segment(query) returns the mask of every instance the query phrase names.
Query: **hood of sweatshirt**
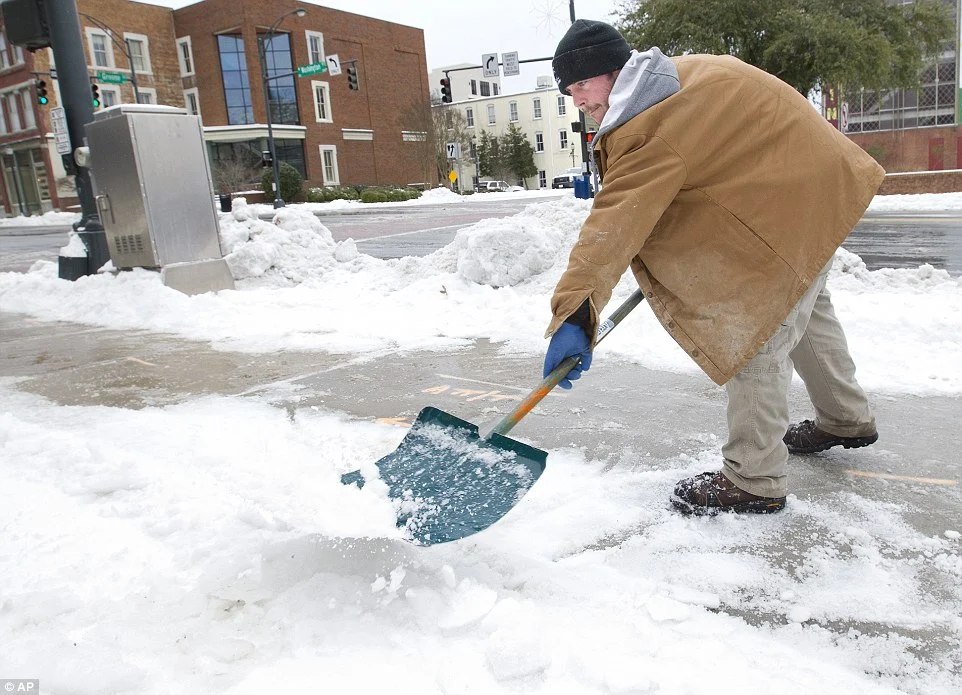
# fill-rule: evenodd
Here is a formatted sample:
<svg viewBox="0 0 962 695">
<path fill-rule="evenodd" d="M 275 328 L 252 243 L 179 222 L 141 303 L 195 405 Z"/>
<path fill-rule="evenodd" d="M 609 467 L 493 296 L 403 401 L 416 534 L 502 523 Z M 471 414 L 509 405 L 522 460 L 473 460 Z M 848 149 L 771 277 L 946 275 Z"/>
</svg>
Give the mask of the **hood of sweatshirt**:
<svg viewBox="0 0 962 695">
<path fill-rule="evenodd" d="M 676 66 L 656 46 L 645 52 L 632 51 L 631 56 L 619 74 L 609 96 L 609 108 L 598 130 L 598 137 L 616 128 L 647 109 L 679 91 L 680 83 Z"/>
</svg>

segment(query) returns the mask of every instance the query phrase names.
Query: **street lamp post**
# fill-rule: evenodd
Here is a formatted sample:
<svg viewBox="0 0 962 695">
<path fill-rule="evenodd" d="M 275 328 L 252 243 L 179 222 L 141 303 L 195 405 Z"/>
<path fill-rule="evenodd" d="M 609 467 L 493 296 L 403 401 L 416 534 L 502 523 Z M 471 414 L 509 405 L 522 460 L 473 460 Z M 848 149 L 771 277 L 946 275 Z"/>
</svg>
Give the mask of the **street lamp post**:
<svg viewBox="0 0 962 695">
<path fill-rule="evenodd" d="M 122 44 L 119 38 L 119 34 L 102 21 L 90 15 L 83 13 L 77 13 L 81 16 L 92 22 L 99 28 L 105 31 L 110 38 L 112 42 L 121 48 L 128 60 L 131 74 L 131 80 L 135 102 L 139 103 L 139 93 L 136 78 L 136 71 L 130 47 L 129 41 L 126 37 L 122 37 Z"/>
<path fill-rule="evenodd" d="M 269 90 L 269 79 L 267 65 L 267 42 L 272 40 L 279 25 L 285 18 L 291 15 L 302 17 L 307 13 L 305 9 L 298 7 L 287 12 L 278 17 L 270 27 L 264 39 L 260 42 L 259 50 L 268 132 L 269 151 L 271 155 L 273 172 L 274 200 L 273 205 L 274 209 L 284 207 L 285 203 L 281 197 L 279 175 L 279 163 L 276 155 L 272 124 L 271 108 Z"/>
</svg>

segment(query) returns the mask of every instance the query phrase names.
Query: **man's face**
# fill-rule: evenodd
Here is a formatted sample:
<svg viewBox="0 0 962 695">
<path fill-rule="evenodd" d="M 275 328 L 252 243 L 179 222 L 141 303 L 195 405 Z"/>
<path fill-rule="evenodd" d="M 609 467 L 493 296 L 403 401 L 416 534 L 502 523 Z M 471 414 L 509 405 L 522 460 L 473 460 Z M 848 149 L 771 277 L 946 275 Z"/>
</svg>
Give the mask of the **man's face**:
<svg viewBox="0 0 962 695">
<path fill-rule="evenodd" d="M 572 96 L 575 107 L 592 117 L 600 124 L 609 108 L 608 100 L 619 71 L 590 78 L 573 83 L 568 88 L 568 93 Z"/>
</svg>

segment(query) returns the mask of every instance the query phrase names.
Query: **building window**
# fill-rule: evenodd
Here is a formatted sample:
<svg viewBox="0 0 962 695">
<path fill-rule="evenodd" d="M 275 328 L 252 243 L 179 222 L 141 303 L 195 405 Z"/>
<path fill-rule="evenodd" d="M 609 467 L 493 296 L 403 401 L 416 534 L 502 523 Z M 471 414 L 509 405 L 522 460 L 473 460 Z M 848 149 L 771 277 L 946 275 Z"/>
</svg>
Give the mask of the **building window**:
<svg viewBox="0 0 962 695">
<path fill-rule="evenodd" d="M 481 96 L 491 96 L 490 87 L 490 83 L 486 81 L 480 81 L 480 90 Z"/>
<path fill-rule="evenodd" d="M 477 81 L 478 80 L 472 79 L 470 81 L 470 86 L 471 94 L 473 95 L 477 95 L 478 93 L 477 88 L 478 90 Z"/>
<path fill-rule="evenodd" d="M 322 145 L 319 147 L 322 166 L 322 177 L 324 185 L 339 185 L 339 177 L 337 161 L 337 153 L 336 146 L 328 146 Z"/>
<path fill-rule="evenodd" d="M 519 120 L 517 102 L 511 101 L 509 104 L 509 122 L 516 122 Z"/>
<path fill-rule="evenodd" d="M 138 87 L 137 104 L 157 104 L 156 89 L 150 88 Z"/>
<path fill-rule="evenodd" d="M 124 38 L 129 48 L 131 58 L 134 70 L 139 73 L 151 73 L 148 38 L 142 35 L 125 33 Z"/>
<path fill-rule="evenodd" d="M 533 100 L 533 119 L 542 119 L 542 110 L 540 97 Z"/>
<path fill-rule="evenodd" d="M 568 134 L 567 130 L 559 130 L 559 141 L 560 149 L 564 150 L 568 148 Z"/>
<path fill-rule="evenodd" d="M 475 127 L 474 121 L 474 117 L 473 108 L 466 108 L 465 113 L 466 123 L 466 127 L 473 128 Z"/>
<path fill-rule="evenodd" d="M 178 57 L 180 68 L 181 76 L 190 76 L 194 74 L 193 63 L 191 40 L 189 36 L 183 38 L 177 39 L 178 51 Z"/>
<path fill-rule="evenodd" d="M 558 96 L 557 101 L 557 115 L 562 116 L 566 116 L 566 98 L 563 96 Z"/>
<path fill-rule="evenodd" d="M 312 81 L 312 86 L 315 110 L 316 122 L 333 122 L 330 103 L 330 96 L 329 83 L 320 81 Z"/>
<path fill-rule="evenodd" d="M 244 41 L 240 35 L 219 35 L 217 38 L 220 57 L 222 77 L 224 85 L 228 125 L 241 125 L 254 123 L 252 103 L 244 50 Z"/>
<path fill-rule="evenodd" d="M 119 88 L 101 85 L 99 88 L 101 97 L 102 108 L 114 106 L 122 102 L 121 101 Z"/>
<path fill-rule="evenodd" d="M 535 152 L 544 152 L 544 136 L 542 132 L 535 132 Z"/>
<path fill-rule="evenodd" d="M 199 93 L 197 88 L 184 90 L 184 96 L 185 106 L 188 114 L 193 115 L 200 116 L 199 99 Z"/>
<path fill-rule="evenodd" d="M 538 170 L 538 182 L 539 188 L 547 188 L 547 181 L 546 172 L 543 170 Z"/>
<path fill-rule="evenodd" d="M 106 34 L 98 30 L 87 28 L 88 48 L 93 66 L 97 67 L 114 68 L 113 52 L 110 46 L 108 38 Z"/>
<path fill-rule="evenodd" d="M 22 129 L 19 110 L 17 107 L 17 103 L 16 96 L 12 91 L 4 95 L 3 100 L 5 104 L 10 121 L 10 128 L 12 132 L 16 132 Z"/>
<path fill-rule="evenodd" d="M 493 95 L 498 97 L 499 93 L 499 86 L 497 83 L 493 83 L 492 85 L 493 91 Z"/>
<path fill-rule="evenodd" d="M 496 120 L 495 107 L 493 104 L 488 104 L 487 107 L 488 124 L 492 125 L 496 124 Z"/>
<path fill-rule="evenodd" d="M 7 134 L 9 131 L 7 121 L 2 104 L 3 99 L 0 96 L 0 134 Z"/>
<path fill-rule="evenodd" d="M 293 64 L 291 55 L 290 36 L 286 34 L 275 34 L 269 37 L 263 34 L 258 34 L 258 41 L 265 59 L 268 78 L 275 77 L 268 81 L 268 99 L 272 122 L 280 124 L 299 124 L 299 120 L 293 71 Z"/>
<path fill-rule="evenodd" d="M 312 63 L 326 62 L 326 58 L 324 52 L 323 34 L 312 31 L 305 31 L 306 35 L 308 52 L 309 63 L 314 64 Z"/>
<path fill-rule="evenodd" d="M 0 68 L 5 69 L 9 67 L 13 64 L 9 54 L 12 49 L 8 44 L 4 31 L 0 31 Z"/>
</svg>

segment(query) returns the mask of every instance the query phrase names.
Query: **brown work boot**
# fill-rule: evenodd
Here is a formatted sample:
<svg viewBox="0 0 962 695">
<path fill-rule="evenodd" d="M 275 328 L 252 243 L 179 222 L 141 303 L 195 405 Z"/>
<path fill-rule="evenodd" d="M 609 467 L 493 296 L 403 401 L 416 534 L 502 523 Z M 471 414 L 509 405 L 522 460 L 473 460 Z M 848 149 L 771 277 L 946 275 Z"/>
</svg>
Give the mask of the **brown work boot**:
<svg viewBox="0 0 962 695">
<path fill-rule="evenodd" d="M 818 428 L 813 420 L 806 420 L 790 426 L 783 439 L 791 454 L 809 454 L 824 451 L 830 448 L 841 445 L 845 448 L 856 448 L 870 445 L 877 441 L 878 437 L 877 432 L 869 435 L 857 437 L 847 437 L 831 434 Z"/>
<path fill-rule="evenodd" d="M 713 515 L 723 511 L 738 513 L 753 513 L 764 514 L 777 512 L 784 508 L 786 497 L 773 498 L 756 496 L 737 487 L 720 472 L 710 471 L 678 482 L 671 498 L 672 505 L 682 513 L 688 515 Z"/>
</svg>

